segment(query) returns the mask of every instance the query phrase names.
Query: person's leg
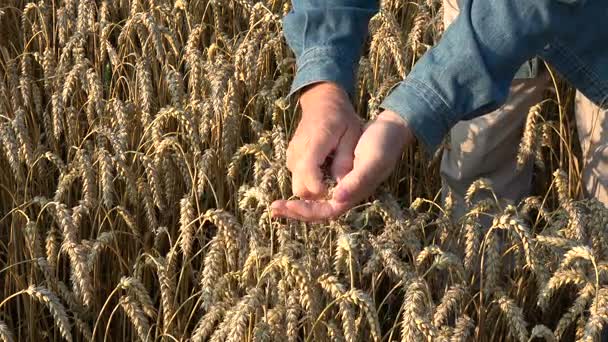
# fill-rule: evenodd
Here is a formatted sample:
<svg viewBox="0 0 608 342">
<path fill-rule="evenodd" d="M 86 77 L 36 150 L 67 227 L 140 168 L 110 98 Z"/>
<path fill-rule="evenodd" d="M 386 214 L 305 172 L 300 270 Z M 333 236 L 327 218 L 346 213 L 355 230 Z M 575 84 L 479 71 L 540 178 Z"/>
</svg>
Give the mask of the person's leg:
<svg viewBox="0 0 608 342">
<path fill-rule="evenodd" d="M 596 105 L 579 92 L 576 95 L 575 107 L 577 128 L 581 146 L 583 163 L 582 178 L 586 196 L 595 197 L 606 206 L 608 206 L 608 121 L 605 120 L 608 110 L 602 110 Z"/>
<path fill-rule="evenodd" d="M 489 179 L 498 198 L 511 202 L 515 202 L 528 195 L 531 188 L 533 166 L 532 162 L 527 163 L 521 170 L 517 169 L 517 155 L 527 114 L 531 106 L 541 101 L 543 92 L 546 88 L 546 79 L 542 77 L 533 79 L 515 80 L 512 84 L 509 97 L 505 105 L 493 112 L 472 120 L 460 122 L 451 130 L 447 148 L 443 153 L 441 168 L 441 174 L 444 187 L 451 190 L 454 202 L 454 217 L 458 218 L 465 212 L 464 197 L 471 184 L 479 178 Z"/>
<path fill-rule="evenodd" d="M 530 107 L 541 101 L 543 93 L 548 83 L 547 76 L 542 74 L 535 78 L 514 80 L 511 88 L 509 97 L 505 105 L 493 112 L 472 120 L 460 122 L 451 130 L 447 148 L 444 152 L 441 167 L 441 173 L 444 189 L 450 189 L 454 200 L 454 218 L 459 218 L 466 210 L 463 198 L 470 185 L 479 178 L 485 178 L 491 181 L 494 190 L 499 198 L 509 201 L 517 201 L 530 192 L 533 167 L 532 163 L 528 163 L 522 170 L 517 170 L 516 159 L 525 121 Z M 459 11 L 455 0 L 444 0 L 444 23 L 446 27 L 453 21 Z"/>
<path fill-rule="evenodd" d="M 575 102 L 575 109 L 577 128 L 582 151 L 583 168 L 582 173 L 582 179 L 585 192 L 585 196 L 594 197 L 608 207 L 608 122 L 605 120 L 608 112 L 608 110 L 602 110 L 582 94 L 577 91 Z M 600 341 L 604 342 L 608 342 L 608 327 L 605 326 L 602 330 Z"/>
</svg>

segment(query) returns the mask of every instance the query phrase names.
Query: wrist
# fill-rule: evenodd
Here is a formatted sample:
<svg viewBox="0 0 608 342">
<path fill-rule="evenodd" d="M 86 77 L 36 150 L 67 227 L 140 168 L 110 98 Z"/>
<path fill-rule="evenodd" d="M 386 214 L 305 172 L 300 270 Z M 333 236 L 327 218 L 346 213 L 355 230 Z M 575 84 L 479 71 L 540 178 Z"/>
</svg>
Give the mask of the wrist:
<svg viewBox="0 0 608 342">
<path fill-rule="evenodd" d="M 393 111 L 389 110 L 385 110 L 379 114 L 376 120 L 380 120 L 388 123 L 395 126 L 400 132 L 404 138 L 404 144 L 410 144 L 414 142 L 416 138 L 407 121 L 399 114 Z"/>
<path fill-rule="evenodd" d="M 323 81 L 309 85 L 302 89 L 299 99 L 301 105 L 305 106 L 309 103 L 319 102 L 318 101 L 323 98 L 332 98 L 332 100 L 337 99 L 348 102 L 349 100 L 347 93 L 338 85 L 335 83 Z"/>
</svg>

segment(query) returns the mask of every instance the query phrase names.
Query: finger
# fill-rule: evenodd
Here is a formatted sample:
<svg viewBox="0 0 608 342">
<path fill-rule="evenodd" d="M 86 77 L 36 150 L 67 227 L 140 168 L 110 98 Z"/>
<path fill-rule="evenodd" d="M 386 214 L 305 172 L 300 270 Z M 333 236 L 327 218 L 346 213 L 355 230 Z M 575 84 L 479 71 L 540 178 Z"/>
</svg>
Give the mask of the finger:
<svg viewBox="0 0 608 342">
<path fill-rule="evenodd" d="M 331 152 L 335 149 L 338 144 L 338 137 L 344 133 L 342 132 L 332 132 L 326 129 L 321 129 L 311 140 L 307 146 L 307 148 L 299 165 L 303 168 L 304 182 L 307 188 L 313 195 L 320 196 L 324 194 L 326 190 L 326 186 L 323 182 L 323 173 L 321 167 Z"/>
<path fill-rule="evenodd" d="M 271 205 L 271 216 L 274 218 L 290 218 L 300 220 L 302 219 L 299 217 L 294 217 L 295 214 L 289 212 L 289 211 L 286 207 L 287 200 L 275 200 Z"/>
<path fill-rule="evenodd" d="M 303 180 L 301 172 L 294 172 L 292 175 L 292 191 L 293 195 L 297 196 L 302 199 L 311 199 L 313 196 L 308 190 Z"/>
<path fill-rule="evenodd" d="M 292 158 L 296 159 L 296 166 L 293 172 L 294 176 L 297 180 L 302 182 L 304 189 L 303 193 L 309 193 L 309 198 L 314 199 L 322 197 L 326 191 L 326 187 L 323 181 L 323 172 L 321 167 L 325 160 L 334 148 L 337 142 L 337 138 L 330 135 L 330 132 L 322 130 L 307 143 L 303 144 L 305 147 L 301 156 L 293 156 Z"/>
<path fill-rule="evenodd" d="M 272 213 L 273 217 L 281 217 L 295 219 L 308 222 L 316 222 L 334 218 L 338 216 L 347 210 L 347 208 L 344 204 L 338 203 L 332 200 L 293 200 L 289 201 L 275 201 L 272 205 Z"/>
<path fill-rule="evenodd" d="M 273 218 L 288 218 L 297 220 L 302 221 L 307 221 L 305 218 L 297 214 L 291 210 L 287 206 L 288 200 L 277 200 L 272 203 L 271 208 L 271 214 Z"/>
<path fill-rule="evenodd" d="M 306 199 L 315 199 L 320 197 L 324 195 L 326 191 L 326 187 L 323 181 L 323 172 L 320 164 L 317 165 L 314 160 L 305 160 L 301 162 L 300 167 L 297 172 L 299 178 L 301 178 L 305 191 L 310 197 Z"/>
<path fill-rule="evenodd" d="M 382 170 L 382 163 L 377 160 L 368 159 L 360 161 L 355 160 L 353 170 L 347 174 L 337 186 L 334 192 L 333 199 L 339 203 L 347 203 L 352 206 L 371 195 L 382 181 L 384 173 Z"/>
<path fill-rule="evenodd" d="M 332 163 L 331 170 L 332 177 L 339 182 L 344 176 L 352 170 L 354 157 L 354 151 L 361 134 L 360 127 L 355 129 L 348 129 L 341 138 L 336 149 L 334 158 Z"/>
<path fill-rule="evenodd" d="M 293 172 L 295 168 L 296 163 L 297 159 L 294 157 L 300 154 L 297 150 L 297 146 L 299 146 L 298 142 L 296 141 L 297 137 L 294 137 L 290 143 L 287 149 L 286 154 L 286 164 L 288 169 Z"/>
<path fill-rule="evenodd" d="M 302 175 L 303 173 L 298 171 L 296 168 L 298 159 L 295 157 L 299 155 L 298 150 L 296 149 L 303 144 L 297 140 L 297 137 L 294 137 L 289 146 L 287 150 L 287 168 L 291 171 L 292 175 L 292 193 L 296 196 L 307 199 L 311 197 L 311 195 L 304 183 Z"/>
<path fill-rule="evenodd" d="M 320 177 L 322 182 L 322 174 L 320 168 L 314 167 L 317 163 L 315 160 L 307 161 L 303 159 L 303 154 L 299 153 L 297 147 L 305 144 L 306 143 L 293 140 L 287 153 L 288 160 L 287 164 L 288 168 L 292 173 L 292 193 L 297 196 L 303 199 L 312 199 L 321 196 L 324 192 L 323 188 L 315 187 L 315 177 Z M 312 184 L 313 188 L 312 190 L 308 188 L 307 183 Z"/>
</svg>

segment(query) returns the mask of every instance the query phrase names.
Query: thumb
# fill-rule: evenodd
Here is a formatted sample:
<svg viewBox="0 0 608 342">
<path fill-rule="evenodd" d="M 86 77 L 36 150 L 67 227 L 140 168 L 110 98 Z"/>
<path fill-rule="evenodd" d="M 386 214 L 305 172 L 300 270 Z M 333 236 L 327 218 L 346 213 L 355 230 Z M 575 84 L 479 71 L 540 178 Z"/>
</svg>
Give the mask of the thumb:
<svg viewBox="0 0 608 342">
<path fill-rule="evenodd" d="M 313 160 L 304 164 L 301 170 L 302 174 L 303 182 L 305 186 L 312 194 L 313 198 L 321 195 L 326 191 L 325 186 L 323 182 L 323 172 L 320 167 Z"/>
<path fill-rule="evenodd" d="M 360 160 L 355 159 L 355 164 L 353 170 L 347 174 L 337 186 L 334 191 L 333 199 L 337 202 L 354 204 L 359 202 L 372 194 L 378 186 L 382 180 L 378 171 L 382 169 L 379 160 Z"/>
</svg>

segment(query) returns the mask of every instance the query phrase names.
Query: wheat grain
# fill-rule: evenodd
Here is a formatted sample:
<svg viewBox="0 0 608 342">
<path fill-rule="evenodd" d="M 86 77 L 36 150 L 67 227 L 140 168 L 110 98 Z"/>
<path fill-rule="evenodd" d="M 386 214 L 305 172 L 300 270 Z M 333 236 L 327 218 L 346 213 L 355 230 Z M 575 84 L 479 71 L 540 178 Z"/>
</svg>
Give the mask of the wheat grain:
<svg viewBox="0 0 608 342">
<path fill-rule="evenodd" d="M 226 259 L 229 269 L 237 269 L 237 256 L 240 249 L 239 246 L 239 238 L 237 237 L 237 233 L 242 231 L 241 226 L 233 215 L 223 210 L 214 210 L 210 209 L 203 216 L 205 221 L 213 223 L 219 230 L 219 235 L 223 242 L 224 246 L 226 249 Z"/>
<path fill-rule="evenodd" d="M 345 297 L 346 291 L 344 286 L 338 282 L 337 278 L 328 274 L 320 276 L 317 281 L 326 292 L 331 295 L 332 300 L 339 300 L 339 308 L 342 324 L 342 330 L 345 340 L 351 342 L 356 340 L 357 332 L 355 326 L 355 312 L 353 306 L 354 302 Z"/>
<path fill-rule="evenodd" d="M 32 143 L 28 133 L 25 115 L 25 111 L 21 108 L 18 108 L 15 113 L 15 117 L 13 121 L 13 128 L 18 141 L 21 147 L 20 150 L 21 159 L 31 168 L 34 162 L 34 153 Z"/>
<path fill-rule="evenodd" d="M 298 303 L 296 294 L 292 290 L 287 297 L 286 306 L 287 306 L 286 315 L 287 327 L 286 332 L 289 342 L 293 342 L 297 341 L 298 337 L 299 327 L 299 317 L 301 313 L 301 308 Z"/>
<path fill-rule="evenodd" d="M 4 148 L 5 156 L 8 161 L 11 168 L 16 181 L 21 183 L 23 180 L 23 173 L 21 165 L 19 159 L 19 152 L 18 145 L 14 136 L 12 127 L 9 124 L 5 123 L 0 126 L 0 140 Z"/>
<path fill-rule="evenodd" d="M 148 341 L 150 336 L 150 325 L 147 318 L 145 316 L 143 311 L 140 307 L 137 302 L 127 295 L 120 298 L 119 303 L 122 308 L 136 329 L 138 336 L 141 341 Z"/>
<path fill-rule="evenodd" d="M 472 206 L 473 204 L 475 195 L 481 190 L 486 190 L 492 192 L 493 192 L 492 188 L 491 181 L 487 179 L 480 178 L 472 183 L 470 187 L 467 190 L 465 196 L 465 201 L 468 206 Z"/>
<path fill-rule="evenodd" d="M 411 282 L 406 291 L 405 298 L 403 305 L 403 312 L 401 320 L 401 340 L 404 341 L 422 340 L 425 338 L 432 339 L 436 337 L 437 333 L 435 328 L 430 322 L 426 316 L 427 303 L 426 286 L 421 279 L 416 279 Z"/>
<path fill-rule="evenodd" d="M 260 289 L 252 288 L 248 293 L 235 307 L 232 315 L 230 321 L 224 320 L 230 325 L 231 330 L 227 337 L 226 341 L 241 341 L 245 334 L 249 317 L 249 315 L 254 313 L 261 304 L 264 292 Z"/>
<path fill-rule="evenodd" d="M 0 338 L 1 338 L 3 342 L 14 342 L 14 338 L 12 333 L 9 328 L 4 321 L 0 320 Z"/>
<path fill-rule="evenodd" d="M 31 297 L 43 304 L 49 309 L 62 336 L 66 340 L 71 342 L 72 340 L 71 330 L 67 314 L 65 309 L 56 296 L 56 295 L 47 289 L 42 287 L 37 287 L 33 285 L 30 285 L 25 292 Z"/>
<path fill-rule="evenodd" d="M 572 305 L 565 314 L 563 314 L 558 323 L 554 331 L 551 335 L 558 339 L 562 338 L 563 334 L 570 325 L 576 321 L 577 317 L 583 314 L 587 306 L 592 299 L 595 293 L 595 286 L 592 284 L 587 284 L 584 288 L 579 291 L 578 296 Z"/>
<path fill-rule="evenodd" d="M 180 220 L 181 244 L 182 251 L 184 255 L 184 259 L 188 259 L 190 257 L 195 237 L 196 227 L 194 223 L 195 219 L 195 213 L 192 201 L 192 196 L 189 195 L 181 200 L 180 205 L 181 209 Z"/>
<path fill-rule="evenodd" d="M 560 265 L 560 269 L 564 269 L 569 266 L 578 259 L 581 259 L 589 261 L 595 264 L 595 259 L 592 250 L 587 246 L 575 246 L 570 249 L 564 256 Z"/>
<path fill-rule="evenodd" d="M 540 324 L 535 326 L 534 327 L 530 333 L 530 337 L 529 341 L 533 340 L 535 338 L 543 338 L 545 341 L 552 342 L 556 341 L 555 335 L 554 335 L 549 328 L 544 325 Z"/>
<path fill-rule="evenodd" d="M 113 207 L 114 199 L 115 195 L 114 184 L 114 168 L 112 159 L 108 151 L 102 148 L 97 151 L 98 156 L 99 168 L 100 189 L 101 188 L 103 202 L 106 207 L 109 208 Z"/>
<path fill-rule="evenodd" d="M 213 329 L 216 323 L 221 320 L 229 306 L 228 303 L 222 302 L 213 305 L 209 309 L 196 325 L 194 332 L 192 336 L 192 341 L 196 342 L 204 340 L 211 335 Z"/>
<path fill-rule="evenodd" d="M 449 313 L 457 309 L 456 307 L 459 303 L 463 301 L 467 292 L 464 284 L 456 284 L 447 290 L 442 299 L 440 304 L 436 307 L 435 312 L 433 316 L 433 322 L 434 326 L 439 327 L 447 321 Z"/>
<path fill-rule="evenodd" d="M 579 271 L 572 269 L 562 269 L 557 271 L 556 271 L 546 284 L 544 288 L 542 288 L 538 296 L 538 306 L 544 309 L 548 307 L 550 297 L 558 290 L 563 287 L 567 284 L 573 284 L 579 286 L 588 282 L 587 277 Z"/>
<path fill-rule="evenodd" d="M 517 339 L 521 342 L 528 342 L 528 333 L 526 328 L 527 324 L 523 314 L 523 310 L 519 307 L 516 304 L 512 299 L 507 297 L 506 295 L 502 295 L 498 300 L 498 305 L 508 321 L 508 325 L 511 335 Z"/>
<path fill-rule="evenodd" d="M 500 254 L 500 247 L 496 230 L 490 229 L 486 235 L 483 245 L 485 251 L 483 263 L 481 266 L 483 267 L 482 271 L 484 276 L 483 285 L 486 290 L 491 293 L 496 291 L 500 286 L 500 282 L 502 262 Z"/>
<path fill-rule="evenodd" d="M 608 288 L 602 288 L 597 291 L 592 304 L 591 303 L 590 317 L 584 328 L 584 334 L 582 337 L 582 341 L 595 341 L 599 336 L 602 331 L 602 328 L 608 325 Z"/>
<path fill-rule="evenodd" d="M 151 117 L 153 109 L 152 104 L 153 95 L 152 78 L 149 63 L 147 57 L 141 57 L 136 64 L 136 71 L 138 95 L 138 99 L 142 110 L 141 121 L 141 127 L 148 128 L 152 122 L 152 117 Z M 158 141 L 161 140 L 159 135 L 155 135 L 153 140 Z M 153 134 L 155 134 L 156 130 L 152 130 Z"/>
<path fill-rule="evenodd" d="M 163 189 L 159 172 L 159 164 L 156 159 L 152 159 L 146 156 L 141 156 L 141 161 L 144 166 L 150 190 L 154 199 L 154 204 L 161 210 L 165 208 L 164 201 L 162 194 Z"/>
<path fill-rule="evenodd" d="M 464 342 L 469 340 L 471 335 L 471 331 L 474 327 L 474 322 L 468 315 L 463 315 L 458 318 L 456 322 L 454 331 L 452 336 L 450 340 L 452 342 Z"/>
<path fill-rule="evenodd" d="M 163 318 L 163 329 L 166 333 L 170 333 L 172 329 L 173 318 L 176 310 L 175 305 L 175 290 L 176 286 L 174 282 L 174 278 L 169 273 L 167 259 L 160 257 L 153 262 L 156 264 L 158 278 L 160 285 L 160 289 Z"/>
<path fill-rule="evenodd" d="M 568 196 L 568 190 L 569 188 L 568 183 L 567 176 L 565 172 L 561 170 L 556 170 L 553 174 L 553 176 L 554 182 L 560 203 L 562 203 L 566 201 L 569 197 Z"/>
<path fill-rule="evenodd" d="M 517 169 L 521 171 L 531 158 L 533 153 L 537 150 L 536 144 L 539 142 L 536 136 L 537 132 L 537 122 L 542 110 L 542 102 L 530 107 L 528 112 L 522 139 L 517 156 Z"/>
<path fill-rule="evenodd" d="M 136 278 L 132 277 L 122 277 L 119 284 L 122 288 L 133 293 L 138 300 L 142 307 L 143 311 L 149 318 L 154 319 L 156 316 L 156 310 L 154 309 L 154 305 L 146 289 L 142 283 Z"/>
<path fill-rule="evenodd" d="M 216 299 L 214 284 L 220 277 L 223 271 L 224 254 L 222 253 L 223 244 L 220 239 L 216 236 L 211 242 L 205 257 L 200 284 L 202 290 L 201 299 L 203 308 L 209 309 L 211 305 L 215 303 Z"/>
<path fill-rule="evenodd" d="M 97 195 L 97 190 L 95 186 L 96 182 L 96 179 L 91 160 L 89 152 L 83 149 L 78 151 L 79 157 L 78 157 L 83 187 L 83 206 L 89 209 L 93 208 L 95 206 Z"/>
<path fill-rule="evenodd" d="M 145 216 L 147 220 L 150 227 L 155 228 L 159 227 L 155 206 L 151 191 L 147 183 L 140 178 L 137 183 L 138 192 L 142 199 L 143 205 L 145 212 Z"/>
</svg>

